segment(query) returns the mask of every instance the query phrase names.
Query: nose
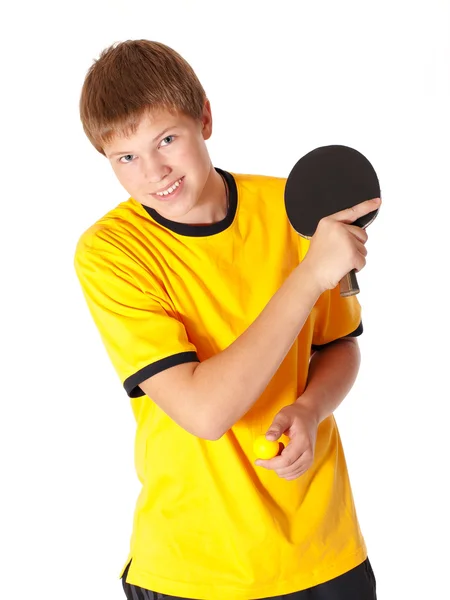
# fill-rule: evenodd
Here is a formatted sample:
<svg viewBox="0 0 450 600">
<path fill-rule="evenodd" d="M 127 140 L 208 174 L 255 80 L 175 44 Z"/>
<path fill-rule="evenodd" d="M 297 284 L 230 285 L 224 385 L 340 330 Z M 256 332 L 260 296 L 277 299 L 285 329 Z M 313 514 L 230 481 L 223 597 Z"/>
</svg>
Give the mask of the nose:
<svg viewBox="0 0 450 600">
<path fill-rule="evenodd" d="M 147 159 L 143 164 L 143 175 L 145 179 L 148 183 L 155 184 L 161 182 L 166 176 L 170 174 L 171 170 L 169 166 L 163 163 L 160 157 L 152 157 L 151 159 Z"/>
</svg>

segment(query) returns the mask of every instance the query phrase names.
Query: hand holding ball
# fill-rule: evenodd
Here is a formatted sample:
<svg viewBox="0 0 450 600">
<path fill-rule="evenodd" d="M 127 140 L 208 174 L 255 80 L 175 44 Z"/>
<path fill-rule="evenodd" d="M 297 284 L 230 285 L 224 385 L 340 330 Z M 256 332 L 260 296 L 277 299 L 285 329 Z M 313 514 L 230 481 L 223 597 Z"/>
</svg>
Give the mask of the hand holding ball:
<svg viewBox="0 0 450 600">
<path fill-rule="evenodd" d="M 273 441 L 267 440 L 264 435 L 259 435 L 255 440 L 253 445 L 253 449 L 255 454 L 258 459 L 269 459 L 273 458 L 281 453 L 285 446 L 282 442 L 277 441 Z"/>
</svg>

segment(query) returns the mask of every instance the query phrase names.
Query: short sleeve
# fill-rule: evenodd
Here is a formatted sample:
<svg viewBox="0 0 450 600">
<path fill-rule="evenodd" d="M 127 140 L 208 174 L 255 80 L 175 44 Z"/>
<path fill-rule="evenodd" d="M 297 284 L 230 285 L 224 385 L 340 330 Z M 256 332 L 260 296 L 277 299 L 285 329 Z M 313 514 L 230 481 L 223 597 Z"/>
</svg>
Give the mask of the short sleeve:
<svg viewBox="0 0 450 600">
<path fill-rule="evenodd" d="M 337 287 L 322 294 L 315 306 L 313 310 L 314 320 L 314 324 L 312 344 L 313 349 L 318 349 L 340 338 L 349 336 L 354 337 L 361 335 L 363 331 L 361 316 L 361 308 L 356 296 L 342 297 L 340 294 L 339 285 Z"/>
<path fill-rule="evenodd" d="M 196 349 L 189 339 L 183 323 L 172 307 L 169 299 L 162 286 L 151 273 L 118 249 L 103 242 L 98 248 L 85 243 L 82 238 L 77 246 L 74 263 L 76 273 L 90 312 L 112 363 L 129 397 L 137 397 L 145 394 L 138 386 L 148 378 L 170 367 L 189 362 L 198 361 Z"/>
</svg>

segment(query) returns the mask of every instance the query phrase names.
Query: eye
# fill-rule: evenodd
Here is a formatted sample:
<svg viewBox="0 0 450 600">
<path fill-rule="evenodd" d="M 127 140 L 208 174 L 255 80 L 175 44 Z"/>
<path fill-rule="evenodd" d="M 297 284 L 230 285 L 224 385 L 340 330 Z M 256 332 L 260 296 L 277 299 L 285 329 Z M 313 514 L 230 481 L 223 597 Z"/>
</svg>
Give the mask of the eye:
<svg viewBox="0 0 450 600">
<path fill-rule="evenodd" d="M 134 159 L 134 155 L 128 154 L 119 158 L 119 162 L 123 163 L 124 164 L 130 163 Z"/>
<path fill-rule="evenodd" d="M 175 138 L 175 136 L 171 135 L 170 136 L 166 136 L 161 142 L 160 146 L 166 146 L 171 144 Z"/>
</svg>

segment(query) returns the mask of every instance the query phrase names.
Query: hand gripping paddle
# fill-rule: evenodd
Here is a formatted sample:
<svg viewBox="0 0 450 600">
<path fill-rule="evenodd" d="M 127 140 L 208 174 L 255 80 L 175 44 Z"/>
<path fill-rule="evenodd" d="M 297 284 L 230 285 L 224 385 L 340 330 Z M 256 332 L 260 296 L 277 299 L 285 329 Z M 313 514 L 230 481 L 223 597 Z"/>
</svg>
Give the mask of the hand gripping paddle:
<svg viewBox="0 0 450 600">
<path fill-rule="evenodd" d="M 381 197 L 379 181 L 375 171 L 369 161 L 355 149 L 340 145 L 331 145 L 317 148 L 304 156 L 296 163 L 288 177 L 285 188 L 285 205 L 288 218 L 295 231 L 304 238 L 309 239 L 313 236 L 321 219 L 370 199 Z M 360 292 L 354 269 L 340 281 L 340 296 L 351 296 Z M 353 225 L 365 228 L 373 221 L 378 213 L 378 209 L 354 221 Z"/>
</svg>

